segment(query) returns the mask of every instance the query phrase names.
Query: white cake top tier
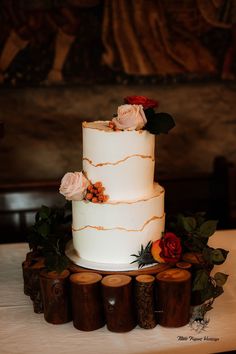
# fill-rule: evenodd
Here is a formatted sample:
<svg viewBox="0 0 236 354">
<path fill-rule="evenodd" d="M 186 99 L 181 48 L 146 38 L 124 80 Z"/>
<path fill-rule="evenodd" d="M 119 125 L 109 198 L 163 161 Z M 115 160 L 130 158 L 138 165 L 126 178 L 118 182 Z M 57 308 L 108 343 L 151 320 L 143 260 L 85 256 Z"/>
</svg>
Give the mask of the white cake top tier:
<svg viewBox="0 0 236 354">
<path fill-rule="evenodd" d="M 96 121 L 94 122 L 83 122 L 83 170 L 89 180 L 93 183 L 100 181 L 106 189 L 105 191 L 109 196 L 109 200 L 113 201 L 120 200 L 137 200 L 153 192 L 154 166 L 155 162 L 154 159 L 155 137 L 146 130 L 124 130 L 115 131 L 108 126 L 109 121 Z"/>
</svg>

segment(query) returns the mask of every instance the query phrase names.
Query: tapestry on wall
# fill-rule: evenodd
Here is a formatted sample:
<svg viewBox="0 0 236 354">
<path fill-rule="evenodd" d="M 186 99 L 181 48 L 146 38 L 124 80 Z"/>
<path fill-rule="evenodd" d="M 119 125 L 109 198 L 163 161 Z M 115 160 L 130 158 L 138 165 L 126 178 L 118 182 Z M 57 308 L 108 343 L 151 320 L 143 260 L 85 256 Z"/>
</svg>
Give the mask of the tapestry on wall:
<svg viewBox="0 0 236 354">
<path fill-rule="evenodd" d="M 236 2 L 232 0 L 180 0 L 176 1 L 162 0 L 53 0 L 0 0 L 0 86 L 52 85 L 82 83 L 145 83 L 176 81 L 178 82 L 214 78 L 234 80 L 236 73 L 235 66 L 236 44 Z"/>
</svg>

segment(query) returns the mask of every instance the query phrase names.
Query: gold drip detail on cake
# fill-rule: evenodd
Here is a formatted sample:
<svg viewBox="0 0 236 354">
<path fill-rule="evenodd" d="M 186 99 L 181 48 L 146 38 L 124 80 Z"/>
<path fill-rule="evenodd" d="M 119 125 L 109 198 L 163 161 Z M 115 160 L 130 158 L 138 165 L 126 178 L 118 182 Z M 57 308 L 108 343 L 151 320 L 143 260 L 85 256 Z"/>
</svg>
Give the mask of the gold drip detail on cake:
<svg viewBox="0 0 236 354">
<path fill-rule="evenodd" d="M 81 231 L 85 229 L 95 229 L 98 231 L 108 231 L 117 230 L 129 232 L 142 232 L 147 225 L 151 222 L 155 220 L 159 220 L 163 218 L 165 216 L 165 212 L 161 217 L 159 216 L 154 216 L 145 222 L 143 226 L 139 229 L 127 229 L 123 227 L 119 227 L 106 228 L 102 226 L 97 226 L 87 225 L 80 228 L 76 229 L 72 226 L 72 231 Z"/>
<path fill-rule="evenodd" d="M 105 203 L 104 204 L 116 205 L 121 204 L 133 204 L 143 202 L 149 202 L 151 199 L 156 198 L 161 195 L 165 191 L 163 187 L 158 194 L 153 195 L 153 196 L 141 199 L 134 200 L 130 201 L 123 201 L 125 200 L 119 201 L 109 201 L 109 200 Z"/>
<path fill-rule="evenodd" d="M 95 164 L 91 160 L 87 158 L 83 158 L 83 161 L 86 161 L 91 165 L 95 167 L 100 167 L 108 165 L 110 165 L 114 166 L 124 162 L 129 159 L 131 158 L 138 157 L 145 159 L 151 159 L 154 163 L 154 157 L 150 155 L 147 155 L 136 154 L 128 156 L 121 160 L 115 161 L 117 162 L 107 162 Z"/>
</svg>

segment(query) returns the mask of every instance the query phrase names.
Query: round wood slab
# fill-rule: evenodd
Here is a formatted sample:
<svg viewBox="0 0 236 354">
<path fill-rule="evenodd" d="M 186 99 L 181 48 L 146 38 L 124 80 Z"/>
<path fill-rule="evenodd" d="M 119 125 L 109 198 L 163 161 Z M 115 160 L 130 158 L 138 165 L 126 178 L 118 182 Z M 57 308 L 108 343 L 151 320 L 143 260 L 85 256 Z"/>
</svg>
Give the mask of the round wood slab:
<svg viewBox="0 0 236 354">
<path fill-rule="evenodd" d="M 136 270 L 120 271 L 99 270 L 93 270 L 79 266 L 71 262 L 68 268 L 72 273 L 85 272 L 92 272 L 90 271 L 96 272 L 102 275 L 104 275 L 117 274 L 117 273 L 126 275 L 135 276 L 142 274 L 157 274 L 167 269 L 171 268 L 171 266 L 167 264 L 157 264 L 153 266 L 147 267 L 142 269 L 142 268 Z"/>
</svg>

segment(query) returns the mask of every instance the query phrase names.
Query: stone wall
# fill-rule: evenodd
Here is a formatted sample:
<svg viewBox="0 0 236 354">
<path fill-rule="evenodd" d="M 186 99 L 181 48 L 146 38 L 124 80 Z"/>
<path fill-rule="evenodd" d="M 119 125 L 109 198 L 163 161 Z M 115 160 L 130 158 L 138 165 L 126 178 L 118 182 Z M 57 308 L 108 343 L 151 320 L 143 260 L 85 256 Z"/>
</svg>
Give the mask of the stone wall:
<svg viewBox="0 0 236 354">
<path fill-rule="evenodd" d="M 223 155 L 231 162 L 236 163 L 236 124 L 235 109 L 236 85 L 224 83 L 204 83 L 200 84 L 182 84 L 166 86 L 139 86 L 107 85 L 101 86 L 33 88 L 15 89 L 1 89 L 0 94 L 0 120 L 5 121 L 5 136 L 0 142 L 0 182 L 14 182 L 38 180 L 59 180 L 64 173 L 81 169 L 82 148 L 81 133 L 81 121 L 88 120 L 110 119 L 123 101 L 123 97 L 134 94 L 147 96 L 156 99 L 160 102 L 159 111 L 165 111 L 170 113 L 175 117 L 176 127 L 166 136 L 157 137 L 156 160 L 157 175 L 163 178 L 188 177 L 211 172 L 213 161 L 216 156 Z"/>
</svg>

